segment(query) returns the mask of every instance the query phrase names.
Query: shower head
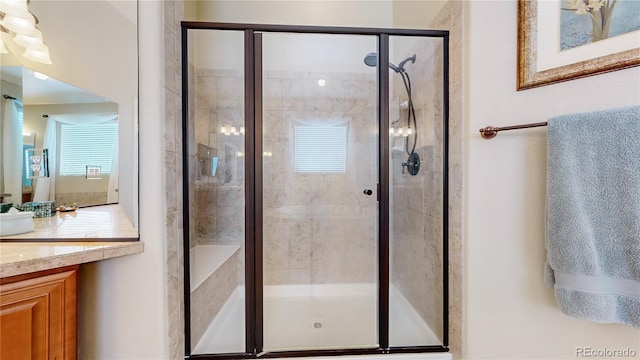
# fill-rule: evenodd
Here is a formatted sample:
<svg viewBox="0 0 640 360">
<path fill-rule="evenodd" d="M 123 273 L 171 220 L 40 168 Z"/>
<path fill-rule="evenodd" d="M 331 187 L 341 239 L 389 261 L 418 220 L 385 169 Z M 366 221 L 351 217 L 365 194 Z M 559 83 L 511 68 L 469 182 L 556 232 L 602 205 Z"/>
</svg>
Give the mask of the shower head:
<svg viewBox="0 0 640 360">
<path fill-rule="evenodd" d="M 400 62 L 398 66 L 397 66 L 390 62 L 389 67 L 397 73 L 404 72 L 404 65 L 409 61 L 414 64 L 416 60 L 416 54 Z M 377 53 L 373 52 L 367 54 L 364 58 L 364 63 L 368 66 L 373 67 L 377 66 L 378 61 Z"/>
<path fill-rule="evenodd" d="M 378 60 L 377 53 L 373 52 L 367 54 L 364 59 L 364 63 L 368 66 L 372 67 L 376 67 L 378 62 Z M 391 63 L 389 63 L 389 67 L 396 72 L 400 72 L 401 68 L 400 70 L 398 67 Z"/>
<path fill-rule="evenodd" d="M 377 66 L 377 53 L 373 52 L 372 53 L 368 53 L 364 58 L 364 63 L 368 66 L 373 67 Z"/>
</svg>

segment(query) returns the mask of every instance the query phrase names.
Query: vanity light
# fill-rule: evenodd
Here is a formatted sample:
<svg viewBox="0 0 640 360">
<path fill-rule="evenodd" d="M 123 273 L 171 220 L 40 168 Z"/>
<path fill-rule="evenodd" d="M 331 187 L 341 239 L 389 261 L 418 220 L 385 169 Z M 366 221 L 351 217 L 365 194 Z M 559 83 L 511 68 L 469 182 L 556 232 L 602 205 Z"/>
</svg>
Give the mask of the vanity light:
<svg viewBox="0 0 640 360">
<path fill-rule="evenodd" d="M 232 135 L 237 136 L 244 135 L 245 133 L 245 128 L 241 126 L 239 132 L 238 129 L 234 126 L 227 127 L 226 125 L 223 125 L 220 132 L 225 135 L 228 136 Z"/>
<path fill-rule="evenodd" d="M 237 157 L 244 157 L 244 153 L 240 152 L 237 152 Z"/>
<path fill-rule="evenodd" d="M 27 48 L 36 49 L 40 49 L 44 46 L 43 41 L 43 36 L 41 31 L 34 27 L 31 33 L 18 33 L 13 39 L 14 42 L 22 47 Z"/>
<path fill-rule="evenodd" d="M 23 132 L 22 135 L 25 136 L 30 136 L 33 134 L 29 132 Z"/>
<path fill-rule="evenodd" d="M 263 156 L 268 157 L 272 157 L 272 152 L 270 151 L 265 151 L 264 153 L 263 151 Z"/>
<path fill-rule="evenodd" d="M 49 56 L 48 48 L 43 44 L 44 49 L 40 50 L 36 50 L 27 48 L 23 54 L 24 57 L 35 62 L 38 62 L 44 64 L 52 64 L 52 63 Z"/>
<path fill-rule="evenodd" d="M 0 0 L 0 33 L 3 38 L 0 42 L 0 53 L 15 52 L 20 49 L 13 49 L 18 46 L 25 49 L 22 56 L 32 61 L 44 64 L 51 64 L 48 47 L 43 42 L 43 37 L 41 31 L 35 27 L 39 20 L 27 9 L 27 0 Z M 11 43 L 15 46 L 5 46 L 4 42 Z"/>
<path fill-rule="evenodd" d="M 32 14 L 27 11 L 23 13 L 14 14 L 6 13 L 0 23 L 4 28 L 17 34 L 31 33 L 35 27 L 35 18 Z"/>
</svg>

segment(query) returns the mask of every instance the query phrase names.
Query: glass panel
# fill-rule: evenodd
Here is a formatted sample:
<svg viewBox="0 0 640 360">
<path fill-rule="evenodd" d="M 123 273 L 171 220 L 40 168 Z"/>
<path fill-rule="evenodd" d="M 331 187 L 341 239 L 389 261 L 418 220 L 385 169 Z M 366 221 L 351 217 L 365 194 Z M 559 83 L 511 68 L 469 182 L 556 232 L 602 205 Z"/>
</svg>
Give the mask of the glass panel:
<svg viewBox="0 0 640 360">
<path fill-rule="evenodd" d="M 244 153 L 244 34 L 240 31 L 189 30 L 189 110 L 188 114 L 190 229 L 191 335 L 192 354 L 232 353 L 245 352 L 244 241 L 245 222 Z"/>
<path fill-rule="evenodd" d="M 391 205 L 390 214 L 390 347 L 404 346 L 442 345 L 443 336 L 443 170 L 444 155 L 443 136 L 443 39 L 393 36 L 390 40 L 390 147 L 390 201 Z"/>
<path fill-rule="evenodd" d="M 377 347 L 377 279 L 378 203 L 376 197 L 376 185 L 378 181 L 378 141 L 376 67 L 363 64 L 364 55 L 376 50 L 376 36 L 363 36 L 263 33 L 263 203 L 264 347 L 266 351 L 312 349 Z"/>
</svg>

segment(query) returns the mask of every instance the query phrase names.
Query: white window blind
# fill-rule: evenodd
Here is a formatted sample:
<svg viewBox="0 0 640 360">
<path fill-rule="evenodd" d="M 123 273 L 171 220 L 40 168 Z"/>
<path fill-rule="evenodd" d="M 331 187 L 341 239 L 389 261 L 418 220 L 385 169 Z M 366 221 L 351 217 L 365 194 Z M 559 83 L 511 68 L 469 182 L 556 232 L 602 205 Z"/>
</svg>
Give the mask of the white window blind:
<svg viewBox="0 0 640 360">
<path fill-rule="evenodd" d="M 346 173 L 346 156 L 347 130 L 346 126 L 305 126 L 295 126 L 295 172 L 302 173 Z"/>
<path fill-rule="evenodd" d="M 61 124 L 60 147 L 60 175 L 65 176 L 77 176 L 86 174 L 86 166 L 100 166 L 100 173 L 105 174 L 110 174 L 112 170 L 112 164 L 115 147 L 118 141 L 117 137 L 118 129 L 117 123 L 107 123 L 88 126 Z"/>
</svg>

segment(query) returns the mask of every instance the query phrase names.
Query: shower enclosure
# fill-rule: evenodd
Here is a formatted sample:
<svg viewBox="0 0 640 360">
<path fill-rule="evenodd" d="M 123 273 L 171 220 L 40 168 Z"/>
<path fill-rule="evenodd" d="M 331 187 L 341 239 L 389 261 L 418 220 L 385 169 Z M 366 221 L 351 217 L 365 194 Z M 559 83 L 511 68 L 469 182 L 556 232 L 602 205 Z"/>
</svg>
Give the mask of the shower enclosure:
<svg viewBox="0 0 640 360">
<path fill-rule="evenodd" d="M 186 355 L 190 358 L 222 358 L 226 359 L 407 352 L 447 352 L 447 179 L 448 31 L 442 31 L 182 22 L 184 213 L 185 315 Z"/>
</svg>

